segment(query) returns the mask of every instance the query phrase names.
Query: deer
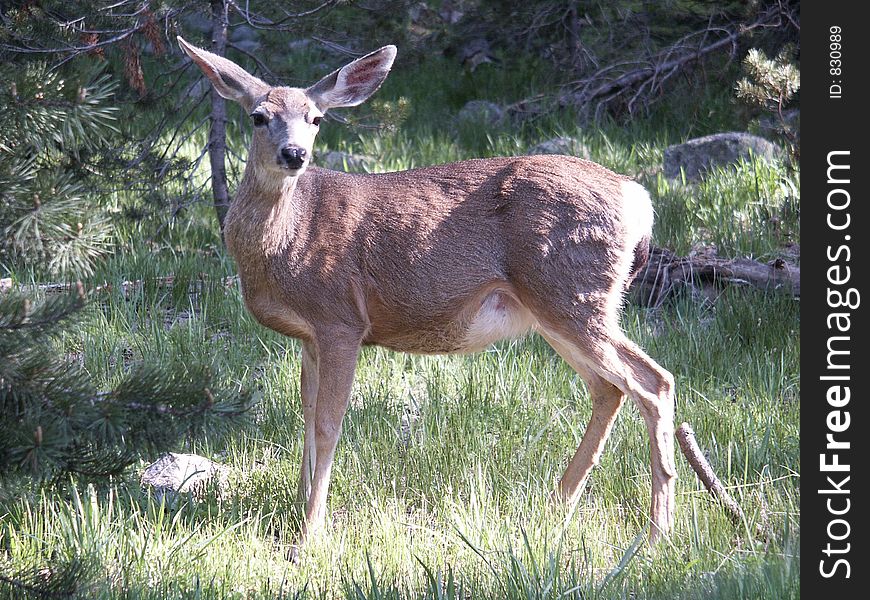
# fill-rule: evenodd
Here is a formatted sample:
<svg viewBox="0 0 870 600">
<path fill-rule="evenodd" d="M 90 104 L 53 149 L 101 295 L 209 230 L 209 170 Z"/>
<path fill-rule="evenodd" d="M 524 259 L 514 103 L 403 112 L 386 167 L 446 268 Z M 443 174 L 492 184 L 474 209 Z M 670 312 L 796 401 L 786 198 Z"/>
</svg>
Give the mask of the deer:
<svg viewBox="0 0 870 600">
<path fill-rule="evenodd" d="M 389 173 L 353 174 L 319 168 L 311 164 L 315 137 L 328 110 L 360 105 L 378 90 L 392 68 L 398 49 L 390 44 L 348 63 L 307 88 L 271 86 L 228 59 L 196 47 L 179 37 L 179 44 L 223 98 L 239 103 L 254 127 L 243 176 L 225 217 L 224 240 L 238 270 L 245 307 L 261 325 L 301 341 L 301 395 L 304 431 L 298 495 L 305 512 L 298 544 L 324 529 L 332 466 L 362 346 L 371 345 L 418 354 L 468 353 L 483 350 L 495 342 L 537 332 L 585 382 L 592 404 L 591 419 L 552 496 L 570 506 L 577 502 L 627 396 L 636 404 L 649 435 L 651 475 L 650 544 L 669 534 L 674 524 L 676 471 L 674 459 L 674 378 L 622 332 L 620 318 L 628 285 L 647 261 L 655 212 L 648 192 L 639 184 L 596 163 L 571 156 L 545 155 L 476 159 Z"/>
</svg>

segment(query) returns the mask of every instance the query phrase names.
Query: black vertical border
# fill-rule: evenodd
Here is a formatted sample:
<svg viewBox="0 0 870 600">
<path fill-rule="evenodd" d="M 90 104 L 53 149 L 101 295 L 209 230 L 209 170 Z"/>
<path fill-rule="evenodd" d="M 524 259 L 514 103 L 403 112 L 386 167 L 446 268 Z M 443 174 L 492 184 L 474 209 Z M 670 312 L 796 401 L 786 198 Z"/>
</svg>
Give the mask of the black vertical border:
<svg viewBox="0 0 870 600">
<path fill-rule="evenodd" d="M 870 373 L 870 352 L 864 350 L 866 332 L 865 305 L 870 302 L 866 284 L 870 223 L 867 219 L 867 181 L 870 177 L 866 134 L 870 117 L 870 77 L 868 45 L 870 38 L 870 21 L 861 18 L 867 4 L 855 1 L 802 2 L 800 63 L 802 79 L 801 96 L 801 265 L 804 279 L 801 306 L 801 589 L 807 598 L 866 598 L 870 592 L 870 539 L 866 528 L 870 482 L 870 454 L 867 441 L 870 437 L 870 421 L 867 409 Z M 840 453 L 840 462 L 850 464 L 849 498 L 852 503 L 849 512 L 841 517 L 849 522 L 849 537 L 839 542 L 828 539 L 828 523 L 839 517 L 830 514 L 825 502 L 833 496 L 819 492 L 831 487 L 826 478 L 831 474 L 840 482 L 843 477 L 820 471 L 820 455 L 825 452 L 829 407 L 826 396 L 830 383 L 820 379 L 827 371 L 828 337 L 843 334 L 828 330 L 827 315 L 843 310 L 851 312 L 849 369 L 851 400 L 847 407 L 851 420 L 850 428 L 836 437 L 851 443 L 851 448 Z M 827 182 L 828 153 L 848 149 L 851 180 L 849 184 L 851 225 L 847 231 L 835 231 L 828 227 L 827 193 L 838 186 Z M 828 247 L 834 250 L 846 242 L 851 248 L 850 266 L 852 279 L 844 287 L 856 287 L 861 294 L 861 305 L 854 310 L 829 308 L 827 296 L 829 286 L 827 270 L 833 263 L 828 259 Z M 831 73 L 831 27 L 842 28 L 842 74 Z M 824 560 L 829 573 L 836 559 L 842 557 L 850 563 L 850 577 L 842 564 L 831 578 L 822 576 L 820 561 Z M 850 545 L 848 553 L 826 556 L 825 551 L 830 540 L 833 547 Z M 842 98 L 831 98 L 831 84 L 842 85 Z M 840 536 L 845 527 L 839 523 L 832 531 Z M 840 495 L 835 502 L 841 507 L 845 496 Z"/>
</svg>

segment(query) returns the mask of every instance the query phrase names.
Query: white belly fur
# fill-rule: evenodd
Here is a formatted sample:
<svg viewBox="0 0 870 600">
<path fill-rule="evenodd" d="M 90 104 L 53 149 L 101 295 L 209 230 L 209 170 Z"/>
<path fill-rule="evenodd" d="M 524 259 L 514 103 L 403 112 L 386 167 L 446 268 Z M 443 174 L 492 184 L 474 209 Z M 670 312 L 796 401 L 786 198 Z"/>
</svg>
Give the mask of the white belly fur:
<svg viewBox="0 0 870 600">
<path fill-rule="evenodd" d="M 481 350 L 495 342 L 503 339 L 522 337 L 536 326 L 536 320 L 529 310 L 516 301 L 500 291 L 493 291 L 483 300 L 466 333 L 462 346 L 463 350 L 469 352 Z"/>
</svg>

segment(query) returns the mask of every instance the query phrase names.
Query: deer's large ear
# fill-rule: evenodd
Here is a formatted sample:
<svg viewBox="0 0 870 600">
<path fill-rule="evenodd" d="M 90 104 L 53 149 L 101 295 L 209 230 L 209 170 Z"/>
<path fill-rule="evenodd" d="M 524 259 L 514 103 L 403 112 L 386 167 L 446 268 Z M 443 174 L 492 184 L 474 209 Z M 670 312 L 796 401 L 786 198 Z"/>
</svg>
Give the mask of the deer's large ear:
<svg viewBox="0 0 870 600">
<path fill-rule="evenodd" d="M 179 36 L 178 41 L 180 46 L 210 81 L 219 95 L 227 99 L 236 101 L 244 106 L 246 110 L 251 110 L 254 100 L 267 92 L 270 87 L 264 82 L 250 74 L 232 61 L 191 45 Z"/>
<path fill-rule="evenodd" d="M 397 50 L 395 46 L 388 45 L 358 59 L 335 71 L 307 89 L 306 92 L 321 111 L 325 112 L 331 108 L 355 106 L 360 104 L 370 97 L 380 86 L 388 74 L 396 56 Z"/>
</svg>

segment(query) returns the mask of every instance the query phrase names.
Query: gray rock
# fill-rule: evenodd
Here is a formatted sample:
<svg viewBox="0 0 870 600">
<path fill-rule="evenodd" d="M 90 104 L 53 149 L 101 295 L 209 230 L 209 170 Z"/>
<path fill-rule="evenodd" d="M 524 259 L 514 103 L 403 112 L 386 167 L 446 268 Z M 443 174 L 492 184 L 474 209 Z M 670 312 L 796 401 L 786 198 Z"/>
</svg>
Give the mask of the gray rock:
<svg viewBox="0 0 870 600">
<path fill-rule="evenodd" d="M 670 179 L 681 179 L 681 169 L 685 171 L 687 180 L 692 181 L 700 180 L 705 172 L 711 168 L 732 165 L 751 156 L 769 161 L 777 159 L 781 153 L 779 147 L 764 138 L 743 132 L 729 132 L 716 134 L 690 140 L 685 143 L 671 146 L 664 150 L 664 175 Z"/>
<path fill-rule="evenodd" d="M 484 100 L 473 100 L 466 103 L 460 110 L 457 115 L 457 120 L 460 124 L 475 123 L 482 125 L 495 125 L 501 122 L 504 117 L 504 110 L 498 105 L 492 102 Z"/>
<path fill-rule="evenodd" d="M 328 169 L 349 172 L 364 172 L 368 170 L 375 161 L 374 158 L 363 155 L 354 155 L 346 152 L 333 150 L 317 156 L 316 161 L 318 165 Z"/>
<path fill-rule="evenodd" d="M 229 473 L 229 468 L 198 455 L 190 454 L 168 453 L 146 468 L 141 477 L 141 482 L 143 486 L 151 488 L 156 497 L 160 499 L 166 496 L 168 500 L 176 498 L 179 493 L 191 493 L 195 496 L 201 494 L 209 483 L 213 482 L 220 486 L 225 483 Z"/>
<path fill-rule="evenodd" d="M 566 136 L 561 136 L 541 142 L 528 150 L 527 155 L 551 154 L 566 155 L 589 159 L 590 155 L 589 149 L 581 142 L 575 138 Z"/>
</svg>

